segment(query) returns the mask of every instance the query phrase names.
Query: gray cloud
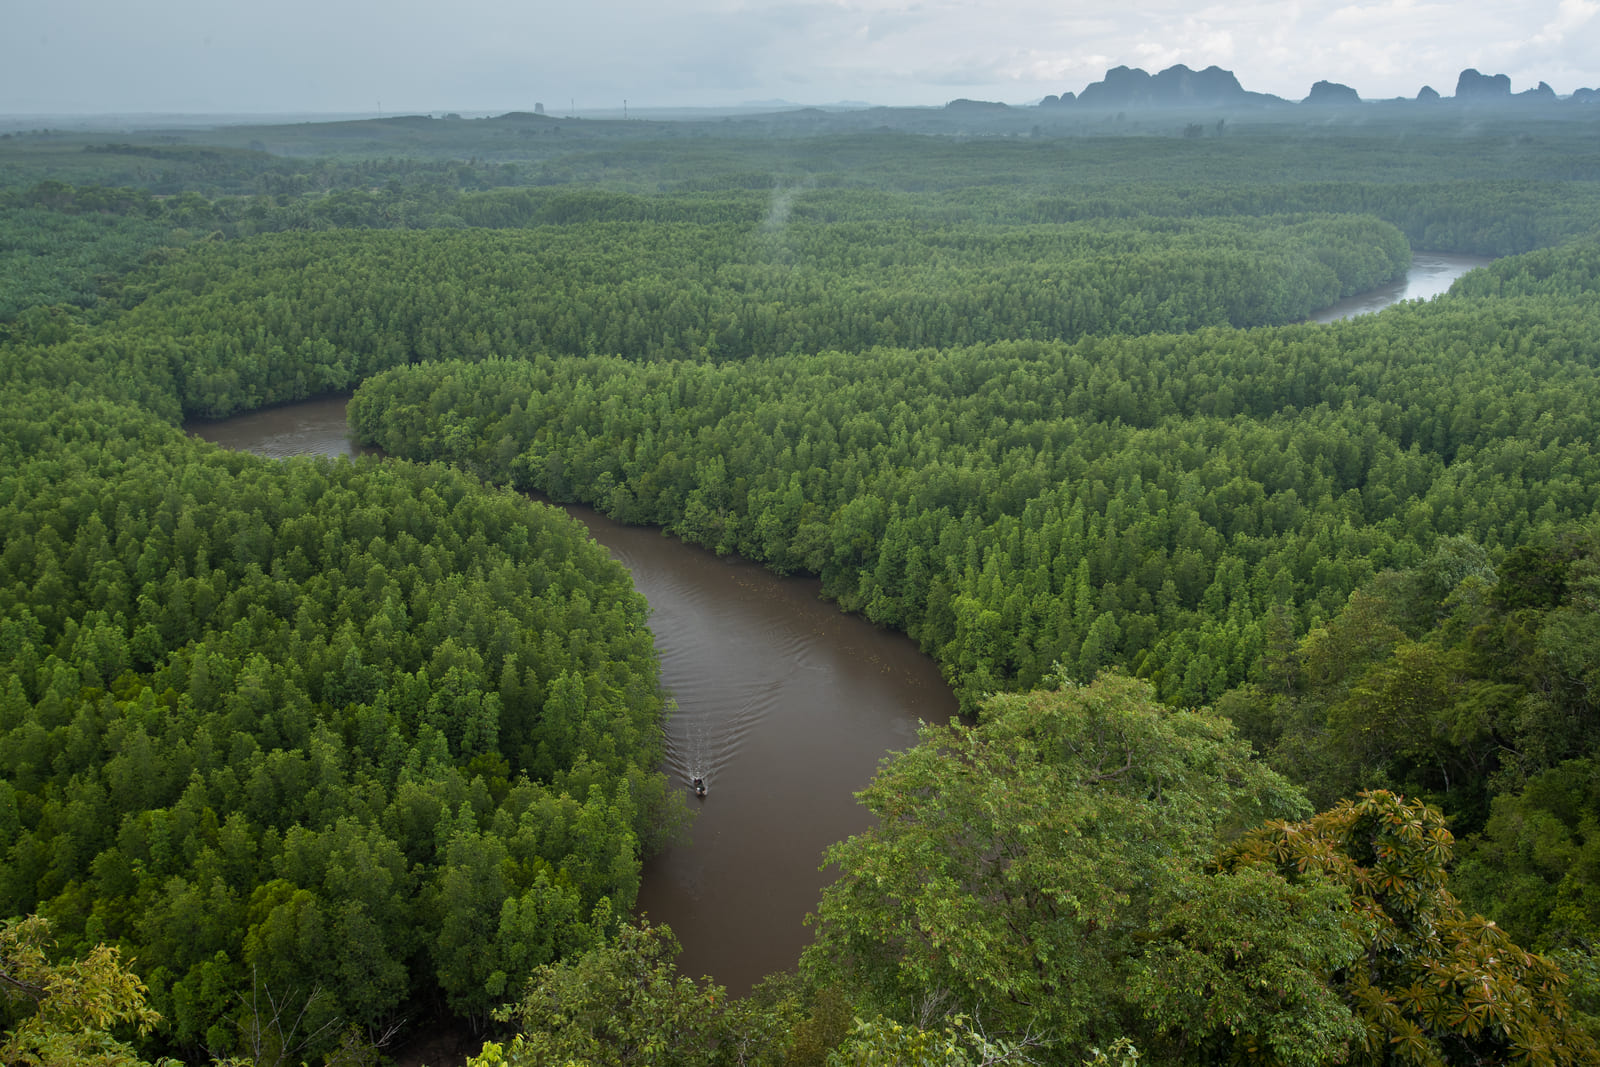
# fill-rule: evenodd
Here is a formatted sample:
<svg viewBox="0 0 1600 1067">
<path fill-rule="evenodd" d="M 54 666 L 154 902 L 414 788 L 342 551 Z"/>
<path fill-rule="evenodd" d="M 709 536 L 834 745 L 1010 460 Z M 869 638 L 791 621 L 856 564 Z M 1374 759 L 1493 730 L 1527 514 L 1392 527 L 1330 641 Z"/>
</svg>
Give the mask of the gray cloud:
<svg viewBox="0 0 1600 1067">
<path fill-rule="evenodd" d="M 1351 84 L 1367 98 L 1413 94 L 1425 82 L 1448 94 L 1463 66 L 1510 75 L 1517 91 L 1545 78 L 1561 93 L 1600 82 L 1600 0 L 1359 0 L 1332 7 L 1296 1 L 1229 4 L 1147 0 L 1085 8 L 1064 0 L 786 0 L 690 0 L 686 2 L 461 0 L 449 8 L 408 0 L 282 0 L 270 6 L 225 0 L 15 0 L 0 47 L 0 112 L 322 111 L 473 109 L 490 110 L 572 99 L 584 107 L 728 104 L 780 95 L 804 103 L 853 98 L 893 104 L 937 104 L 955 95 L 1020 102 L 1085 86 L 1111 65 L 1229 67 L 1247 88 L 1299 99 L 1319 77 Z"/>
</svg>

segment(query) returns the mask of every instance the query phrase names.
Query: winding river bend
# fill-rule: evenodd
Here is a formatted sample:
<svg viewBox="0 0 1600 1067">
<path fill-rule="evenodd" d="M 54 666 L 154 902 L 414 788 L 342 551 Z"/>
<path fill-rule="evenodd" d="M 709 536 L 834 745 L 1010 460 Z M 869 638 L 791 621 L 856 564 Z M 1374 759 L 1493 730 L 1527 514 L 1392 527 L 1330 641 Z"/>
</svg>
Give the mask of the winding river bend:
<svg viewBox="0 0 1600 1067">
<path fill-rule="evenodd" d="M 720 557 L 647 528 L 621 526 L 586 507 L 566 507 L 630 572 L 649 602 L 664 684 L 678 705 L 668 721 L 666 771 L 689 795 L 692 777 L 705 776 L 709 796 L 689 802 L 698 810 L 692 841 L 647 861 L 638 908 L 653 920 L 671 924 L 684 946 L 679 967 L 691 975 L 709 974 L 738 995 L 762 976 L 791 967 L 810 935 L 802 923 L 829 877 L 818 870 L 825 847 L 867 827 L 868 815 L 853 800 L 885 753 L 913 744 L 917 721 L 945 722 L 957 707 L 936 666 L 902 635 L 887 633 L 820 600 L 815 581 L 774 576 L 753 563 Z M 187 428 L 222 446 L 277 457 L 302 454 L 357 455 L 345 422 L 345 400 L 320 399 Z M 1417 253 L 1407 279 L 1342 302 L 1313 319 L 1326 323 L 1444 292 L 1456 277 L 1490 261 L 1479 257 Z"/>
<path fill-rule="evenodd" d="M 671 925 L 684 946 L 679 967 L 690 975 L 709 974 L 737 995 L 765 974 L 791 968 L 811 933 L 802 924 L 828 878 L 817 869 L 826 846 L 868 826 L 868 814 L 853 801 L 885 753 L 914 744 L 917 721 L 946 722 L 956 711 L 956 701 L 933 663 L 905 636 L 880 630 L 820 599 L 818 582 L 775 576 L 753 563 L 716 556 L 644 528 L 620 526 L 586 508 L 568 508 L 625 565 L 652 606 L 651 625 L 662 660 L 663 679 L 678 704 L 668 724 L 667 772 L 688 790 L 693 777 L 704 775 L 709 795 L 691 802 L 698 810 L 691 842 L 654 857 L 645 866 L 638 910 Z"/>
<path fill-rule="evenodd" d="M 715 555 L 648 528 L 622 526 L 586 507 L 564 508 L 626 567 L 651 606 L 651 626 L 662 663 L 662 682 L 677 704 L 667 723 L 666 774 L 682 786 L 696 812 L 691 840 L 647 861 L 637 910 L 671 926 L 685 947 L 678 964 L 689 975 L 707 974 L 739 995 L 765 975 L 792 967 L 811 933 L 802 924 L 828 878 L 818 869 L 827 846 L 867 827 L 868 815 L 853 799 L 886 753 L 914 744 L 918 719 L 942 723 L 956 712 L 956 702 L 936 667 L 906 636 L 878 629 L 820 599 L 817 581 L 777 577 L 754 563 Z M 189 431 L 225 447 L 275 457 L 298 455 L 352 456 L 362 451 L 350 438 L 342 398 L 326 398 L 188 426 Z M 695 776 L 705 777 L 709 795 L 693 800 L 689 786 Z"/>
</svg>

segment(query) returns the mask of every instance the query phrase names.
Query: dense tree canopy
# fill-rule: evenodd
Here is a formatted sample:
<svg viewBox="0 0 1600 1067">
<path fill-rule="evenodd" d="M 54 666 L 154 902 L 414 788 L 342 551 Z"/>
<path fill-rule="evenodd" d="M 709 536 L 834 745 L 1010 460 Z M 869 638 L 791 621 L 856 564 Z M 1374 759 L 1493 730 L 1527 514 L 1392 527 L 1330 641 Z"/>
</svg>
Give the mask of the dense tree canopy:
<svg viewBox="0 0 1600 1067">
<path fill-rule="evenodd" d="M 1449 299 L 1339 326 L 1086 339 L 1073 344 L 1015 343 L 936 351 L 879 349 L 777 358 L 724 367 L 598 357 L 411 366 L 369 379 L 352 405 L 352 418 L 367 438 L 396 454 L 442 460 L 566 500 L 585 500 L 626 521 L 661 523 L 688 539 L 788 570 L 812 571 L 845 607 L 907 631 L 940 660 L 967 700 L 1001 685 L 1036 685 L 1057 661 L 1078 678 L 1114 662 L 1155 680 L 1163 700 L 1201 705 L 1251 678 L 1280 621 L 1302 634 L 1339 612 L 1352 592 L 1381 569 L 1421 564 L 1440 537 L 1464 536 L 1487 546 L 1513 546 L 1541 525 L 1591 519 L 1597 506 L 1595 314 L 1592 244 L 1552 254 L 1536 292 L 1515 263 L 1494 270 L 1506 288 L 1493 299 Z"/>
<path fill-rule="evenodd" d="M 167 1035 L 180 1046 L 228 1052 L 236 1039 L 234 991 L 255 981 L 280 997 L 321 987 L 318 1012 L 375 1027 L 412 998 L 436 989 L 458 1013 L 480 1015 L 536 966 L 594 938 L 634 900 L 640 859 L 666 809 L 659 774 L 661 699 L 644 605 L 621 570 L 565 516 L 439 468 L 272 461 L 219 453 L 125 407 L 66 405 L 34 394 L 5 407 L 0 626 L 5 673 L 0 752 L 0 897 L 7 912 L 47 914 L 65 947 L 120 943 L 142 962 Z"/>
<path fill-rule="evenodd" d="M 1196 1062 L 1584 1062 L 1600 1020 L 1596 846 L 1597 368 L 1600 182 L 1584 120 L 1232 123 L 1201 139 L 1144 119 L 975 128 L 933 112 L 675 124 L 421 118 L 117 138 L 38 131 L 0 138 L 0 894 L 6 966 L 97 980 L 87 1034 L 111 1057 L 360 1058 L 405 1014 L 522 1029 L 487 1061 L 920 1062 Z M 806 971 L 741 1000 L 673 974 L 670 933 L 626 923 L 644 855 L 681 816 L 657 772 L 663 704 L 643 605 L 619 568 L 565 519 L 510 490 L 535 489 L 821 581 L 841 607 L 912 634 L 942 664 L 976 723 L 933 727 L 866 792 L 880 825 L 842 846 Z M 185 439 L 177 422 L 358 387 L 351 418 L 393 461 L 269 463 Z M 1413 247 L 1513 256 L 1462 280 L 1448 298 L 1328 327 L 1294 324 L 1315 309 L 1402 271 Z M 33 1056 L 72 1027 L 26 1005 L 7 1016 L 6 1056 Z"/>
<path fill-rule="evenodd" d="M 1229 859 L 1236 870 L 1270 867 L 1294 882 L 1326 880 L 1347 891 L 1364 953 L 1346 962 L 1333 979 L 1365 1030 L 1351 1062 L 1381 1064 L 1500 1063 L 1582 1064 L 1600 1058 L 1600 1045 L 1571 1020 L 1560 971 L 1548 960 L 1521 949 L 1492 922 L 1464 912 L 1446 887 L 1452 840 L 1438 811 L 1380 791 L 1340 804 L 1302 824 L 1271 823 L 1250 833 L 1232 848 Z"/>
<path fill-rule="evenodd" d="M 807 964 L 855 988 L 868 1006 L 897 1018 L 915 1018 L 921 1002 L 945 1000 L 1014 1038 L 1040 1032 L 1059 1053 L 1109 1043 L 1122 1033 L 1149 1032 L 1147 1044 L 1260 1053 L 1268 1063 L 1330 1063 L 1357 1036 L 1353 1023 L 1322 980 L 1356 956 L 1356 945 L 1336 919 L 1343 897 L 1326 886 L 1297 890 L 1277 878 L 1206 872 L 1220 837 L 1271 815 L 1304 810 L 1291 785 L 1254 762 L 1223 719 L 1158 708 L 1147 685 L 1111 676 L 1087 687 L 996 698 L 985 706 L 978 726 L 925 727 L 921 744 L 890 762 L 863 796 L 879 825 L 830 851 L 843 876 L 826 891 L 818 913 L 819 935 Z"/>
</svg>

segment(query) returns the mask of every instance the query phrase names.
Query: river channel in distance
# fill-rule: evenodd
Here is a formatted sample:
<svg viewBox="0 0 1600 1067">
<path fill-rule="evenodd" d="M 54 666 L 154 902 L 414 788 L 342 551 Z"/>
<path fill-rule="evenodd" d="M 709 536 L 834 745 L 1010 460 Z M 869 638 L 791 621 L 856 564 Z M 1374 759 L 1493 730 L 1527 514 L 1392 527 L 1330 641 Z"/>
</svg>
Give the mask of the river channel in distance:
<svg viewBox="0 0 1600 1067">
<path fill-rule="evenodd" d="M 1311 317 L 1308 321 L 1325 324 L 1363 314 L 1375 312 L 1398 302 L 1421 299 L 1425 300 L 1445 293 L 1457 278 L 1471 270 L 1492 263 L 1491 258 L 1450 253 L 1414 252 L 1411 266 L 1404 277 L 1374 289 L 1345 299 Z"/>
</svg>

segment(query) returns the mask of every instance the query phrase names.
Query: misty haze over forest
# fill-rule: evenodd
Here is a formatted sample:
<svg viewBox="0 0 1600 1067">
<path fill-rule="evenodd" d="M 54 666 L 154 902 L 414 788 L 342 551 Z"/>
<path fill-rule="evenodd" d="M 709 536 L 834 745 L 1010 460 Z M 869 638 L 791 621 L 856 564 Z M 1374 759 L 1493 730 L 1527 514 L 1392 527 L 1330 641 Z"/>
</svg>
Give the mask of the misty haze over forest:
<svg viewBox="0 0 1600 1067">
<path fill-rule="evenodd" d="M 0 70 L 0 114 L 388 114 L 442 110 L 481 113 L 530 108 L 539 100 L 558 113 L 666 107 L 739 107 L 782 100 L 821 107 L 847 100 L 890 106 L 928 106 L 963 97 L 1023 104 L 1081 89 L 1121 63 L 1154 72 L 1177 65 L 1230 68 L 1253 91 L 1299 101 L 1318 77 L 1353 87 L 1366 99 L 1412 97 L 1426 84 L 1446 95 L 1462 67 L 1507 74 L 1517 93 L 1547 82 L 1562 96 L 1596 84 L 1597 4 L 1590 0 L 1467 0 L 1452 4 L 1393 0 L 1361 5 L 1287 5 L 1260 1 L 1209 7 L 1168 0 L 1148 0 L 1086 9 L 1040 0 L 1015 0 L 976 7 L 877 0 L 803 0 L 776 6 L 695 0 L 666 5 L 627 0 L 560 5 L 471 0 L 443 9 L 355 0 L 331 4 L 302 0 L 258 8 L 174 0 L 154 9 L 99 0 L 63 0 L 10 10 Z"/>
</svg>

